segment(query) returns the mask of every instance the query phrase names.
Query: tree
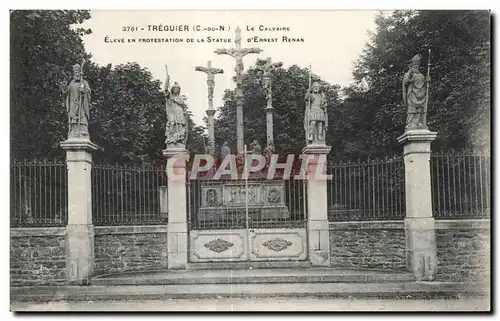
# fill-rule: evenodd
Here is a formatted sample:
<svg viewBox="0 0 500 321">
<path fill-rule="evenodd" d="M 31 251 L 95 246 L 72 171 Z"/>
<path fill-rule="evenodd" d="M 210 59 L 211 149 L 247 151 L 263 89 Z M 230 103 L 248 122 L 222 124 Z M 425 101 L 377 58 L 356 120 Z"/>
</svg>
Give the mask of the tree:
<svg viewBox="0 0 500 321">
<path fill-rule="evenodd" d="M 59 87 L 59 83 L 67 83 L 71 77 L 72 65 L 85 58 L 84 76 L 92 90 L 89 130 L 91 139 L 102 148 L 96 153 L 96 159 L 112 162 L 130 162 L 147 159 L 163 159 L 161 152 L 165 147 L 165 130 L 166 118 L 164 96 L 160 81 L 154 79 L 149 71 L 134 62 L 116 66 L 99 66 L 89 61 L 91 57 L 84 49 L 81 36 L 92 31 L 74 27 L 91 17 L 89 11 L 11 11 L 11 154 L 15 158 L 65 157 L 58 143 L 67 138 L 67 119 L 63 95 Z M 188 149 L 193 152 L 203 150 L 203 128 L 194 125 L 189 113 L 189 130 Z"/>
<path fill-rule="evenodd" d="M 62 93 L 59 88 L 58 83 L 67 80 L 72 65 L 84 58 L 89 57 L 85 52 L 81 38 L 82 34 L 89 34 L 90 30 L 71 28 L 75 24 L 79 24 L 91 17 L 88 10 L 51 10 L 36 10 L 24 11 L 16 10 L 10 12 L 10 25 L 11 29 L 10 46 L 10 68 L 11 74 L 10 95 L 11 135 L 12 157 L 21 158 L 47 157 L 57 155 L 62 156 L 62 151 L 56 144 L 65 138 L 67 122 L 64 110 Z"/>
<path fill-rule="evenodd" d="M 286 69 L 281 67 L 272 71 L 272 81 L 274 116 L 274 143 L 277 153 L 284 154 L 299 154 L 305 145 L 304 127 L 305 93 L 308 87 L 309 77 L 309 71 L 295 65 Z M 245 142 L 248 146 L 256 138 L 264 149 L 266 142 L 266 108 L 265 94 L 261 84 L 261 77 L 257 67 L 266 62 L 259 59 L 255 66 L 251 67 L 244 75 L 243 88 L 245 98 L 243 107 L 244 121 L 244 134 Z M 219 116 L 214 120 L 216 145 L 219 151 L 224 141 L 229 141 L 232 151 L 235 151 L 236 131 L 236 103 L 233 90 L 226 90 L 224 97 L 224 104 L 221 108 Z M 335 128 L 341 120 L 337 118 L 335 107 L 339 102 L 339 86 L 330 85 L 315 75 L 312 75 L 313 81 L 319 81 L 328 101 L 329 123 L 329 137 L 335 132 Z"/>
<path fill-rule="evenodd" d="M 111 70 L 111 66 L 105 67 L 100 67 L 94 64 L 89 66 L 87 76 L 90 85 L 93 91 L 92 98 L 91 123 L 90 134 L 93 141 L 103 149 L 97 156 L 102 160 L 120 162 L 134 161 L 139 156 L 147 155 L 151 157 L 157 152 L 164 136 L 166 117 L 164 110 L 163 99 L 160 81 L 154 79 L 149 71 L 135 63 L 121 64 Z"/>
<path fill-rule="evenodd" d="M 109 67 L 99 67 L 93 64 L 90 69 L 89 82 L 94 85 L 91 137 L 102 149 L 98 156 L 102 160 L 117 162 L 124 162 L 139 161 L 144 159 L 155 160 L 163 159 L 162 152 L 165 147 L 165 127 L 166 123 L 165 98 L 160 81 L 155 79 L 149 71 L 136 63 L 129 63 L 122 65 L 118 65 L 113 70 Z M 188 110 L 188 136 L 187 149 L 191 152 L 203 152 L 203 128 L 195 125 L 192 119 L 192 114 Z"/>
<path fill-rule="evenodd" d="M 344 91 L 346 97 L 341 108 L 350 108 L 350 119 L 356 123 L 349 127 L 359 128 L 357 134 L 348 136 L 354 150 L 345 150 L 346 154 L 377 155 L 398 152 L 402 149 L 397 142 L 397 137 L 403 133 L 406 119 L 406 109 L 402 103 L 401 80 L 408 67 L 408 62 L 415 54 L 420 53 L 424 56 L 422 70 L 426 73 L 427 49 L 431 47 L 432 53 L 431 83 L 428 122 L 429 129 L 439 132 L 434 147 L 439 148 L 485 147 L 489 145 L 490 93 L 490 49 L 490 20 L 488 11 L 396 11 L 390 17 L 381 14 L 376 18 L 377 29 L 354 67 L 355 84 Z"/>
</svg>

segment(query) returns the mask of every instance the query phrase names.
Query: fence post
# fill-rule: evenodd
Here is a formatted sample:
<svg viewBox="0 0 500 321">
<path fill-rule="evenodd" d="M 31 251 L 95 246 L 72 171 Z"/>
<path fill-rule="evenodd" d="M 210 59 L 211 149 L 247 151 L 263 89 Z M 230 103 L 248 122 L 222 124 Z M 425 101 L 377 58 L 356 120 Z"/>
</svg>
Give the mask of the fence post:
<svg viewBox="0 0 500 321">
<path fill-rule="evenodd" d="M 330 266 L 330 243 L 327 198 L 327 178 L 319 177 L 318 173 L 325 173 L 326 169 L 326 157 L 331 149 L 331 146 L 321 145 L 308 145 L 301 152 L 306 155 L 308 159 L 307 168 L 307 201 L 308 233 L 308 255 L 312 266 Z M 316 170 L 319 166 L 324 168 Z"/>
<path fill-rule="evenodd" d="M 404 145 L 404 149 L 406 204 L 405 231 L 406 247 L 406 260 L 408 270 L 413 273 L 417 281 L 424 280 L 432 281 L 435 278 L 437 270 L 437 253 L 435 229 L 435 223 L 432 214 L 431 184 L 430 161 L 431 143 L 436 137 L 437 133 L 424 129 L 408 130 L 398 138 L 398 142 Z"/>
<path fill-rule="evenodd" d="M 159 193 L 160 213 L 160 219 L 167 219 L 168 217 L 168 191 L 167 186 L 159 186 Z"/>
<path fill-rule="evenodd" d="M 168 255 L 167 259 L 168 263 L 168 269 L 186 269 L 187 265 L 188 251 L 187 207 L 186 180 L 186 164 L 189 154 L 185 148 L 168 148 L 162 152 L 167 159 L 166 172 L 168 179 L 167 206 L 168 208 L 168 238 L 167 243 Z"/>
<path fill-rule="evenodd" d="M 60 143 L 62 148 L 66 151 L 66 157 L 68 176 L 68 211 L 66 259 L 66 266 L 67 280 L 72 283 L 85 284 L 94 271 L 94 227 L 92 221 L 91 171 L 92 163 L 92 157 L 91 152 L 97 150 L 97 146 L 88 139 L 83 139 L 73 138 Z"/>
</svg>

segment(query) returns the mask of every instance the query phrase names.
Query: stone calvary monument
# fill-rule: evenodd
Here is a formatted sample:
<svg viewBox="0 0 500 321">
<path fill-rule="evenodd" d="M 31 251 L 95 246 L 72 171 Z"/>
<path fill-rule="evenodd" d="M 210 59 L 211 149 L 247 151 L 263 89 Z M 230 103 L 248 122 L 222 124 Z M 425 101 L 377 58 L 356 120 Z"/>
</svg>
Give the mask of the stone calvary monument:
<svg viewBox="0 0 500 321">
<path fill-rule="evenodd" d="M 244 95 L 242 86 L 244 65 L 243 62 L 243 57 L 249 54 L 259 54 L 263 50 L 259 48 L 241 48 L 241 29 L 237 26 L 235 33 L 235 48 L 225 49 L 218 49 L 214 52 L 220 55 L 228 55 L 236 60 L 235 73 L 234 80 L 236 84 L 236 91 L 235 95 L 236 99 L 237 123 L 237 152 L 242 154 L 244 147 L 243 120 L 243 109 Z"/>
<path fill-rule="evenodd" d="M 189 132 L 186 97 L 181 95 L 181 87 L 175 82 L 170 87 L 170 76 L 166 66 L 165 97 L 165 111 L 167 118 L 165 136 L 168 186 L 159 196 L 168 213 L 166 249 L 166 262 L 168 269 L 186 270 L 189 263 L 202 263 L 276 261 L 306 262 L 308 266 L 331 267 L 331 247 L 328 213 L 327 179 L 317 175 L 326 173 L 326 157 L 332 148 L 327 145 L 328 115 L 328 102 L 319 82 L 312 82 L 312 71 L 309 67 L 309 84 L 305 95 L 304 126 L 306 145 L 301 152 L 305 157 L 305 178 L 299 183 L 282 179 L 264 179 L 263 175 L 225 179 L 215 179 L 214 174 L 186 181 L 188 154 L 186 147 Z M 404 145 L 406 193 L 405 243 L 407 267 L 418 280 L 435 280 L 437 266 L 435 223 L 432 214 L 430 176 L 430 144 L 438 134 L 428 130 L 426 120 L 430 81 L 430 62 L 426 77 L 419 71 L 420 55 L 416 55 L 411 61 L 409 70 L 403 76 L 403 101 L 409 111 L 405 131 L 397 140 Z M 68 281 L 86 283 L 94 273 L 94 228 L 92 220 L 92 152 L 98 149 L 90 140 L 88 126 L 91 96 L 90 85 L 83 78 L 83 63 L 73 65 L 73 79 L 62 87 L 68 119 L 68 139 L 60 144 L 66 152 L 68 179 L 68 221 L 66 229 L 67 245 L 66 262 Z M 253 155 L 270 160 L 274 152 L 273 119 L 273 72 L 283 65 L 268 58 L 259 67 L 266 99 L 264 108 L 267 122 L 267 141 L 264 150 L 258 140 L 253 140 L 249 151 L 243 143 L 242 103 L 244 98 L 242 87 L 243 68 L 242 59 L 246 54 L 262 52 L 257 48 L 241 49 L 241 30 L 236 28 L 236 49 L 218 49 L 217 53 L 230 55 L 236 59 L 237 127 L 238 149 L 235 156 L 225 141 L 220 153 L 224 159 L 244 161 L 244 166 L 252 165 Z M 215 132 L 213 127 L 215 74 L 223 74 L 223 69 L 213 68 L 209 60 L 206 67 L 194 68 L 207 74 L 209 130 L 209 150 L 214 153 Z M 293 200 L 292 194 L 300 196 Z"/>
<path fill-rule="evenodd" d="M 268 57 L 265 62 L 263 66 L 258 67 L 262 73 L 262 82 L 266 95 L 266 121 L 267 141 L 266 148 L 269 150 L 274 149 L 273 122 L 273 117 L 272 94 L 272 82 L 271 71 L 280 67 L 282 67 L 283 63 L 272 63 L 271 59 L 272 58 Z"/>
<path fill-rule="evenodd" d="M 209 139 L 208 146 L 208 154 L 214 157 L 215 151 L 215 147 L 214 120 L 215 110 L 213 106 L 214 91 L 215 83 L 215 75 L 219 74 L 223 74 L 223 70 L 218 68 L 212 68 L 211 61 L 208 61 L 206 67 L 200 66 L 195 67 L 195 70 L 203 72 L 207 75 L 208 99 L 209 106 L 206 112 L 207 116 L 207 120 Z"/>
<path fill-rule="evenodd" d="M 196 213 L 195 224 L 213 224 L 220 217 L 220 213 L 229 213 L 227 220 L 245 220 L 246 210 L 250 211 L 250 219 L 266 220 L 287 219 L 290 215 L 285 204 L 285 186 L 283 182 L 274 181 L 255 180 L 263 177 L 263 172 L 252 173 L 251 179 L 248 183 L 243 180 L 226 180 L 212 181 L 213 172 L 204 177 L 205 181 L 200 180 L 201 197 L 202 201 L 201 206 Z M 244 164 L 254 165 L 255 161 L 248 160 L 251 155 L 262 155 L 262 148 L 258 140 L 254 140 L 247 148 L 245 153 L 243 142 L 243 130 L 242 113 L 244 93 L 242 89 L 243 65 L 242 58 L 248 53 L 259 53 L 262 49 L 254 48 L 241 48 L 241 28 L 236 28 L 236 49 L 218 49 L 216 53 L 230 55 L 236 59 L 235 76 L 237 103 L 237 134 L 238 148 L 237 155 L 232 155 L 226 141 L 222 147 L 220 153 L 221 167 L 225 169 L 231 165 L 231 158 L 233 159 L 239 176 L 243 179 Z M 272 63 L 269 57 L 260 68 L 263 75 L 262 83 L 266 93 L 267 141 L 267 151 L 273 150 L 273 137 L 271 71 L 282 66 L 282 63 Z M 208 78 L 207 82 L 209 91 L 207 115 L 209 116 L 208 121 L 209 142 L 214 142 L 213 117 L 214 112 L 213 105 L 213 100 L 214 75 L 223 73 L 222 69 L 212 68 L 210 61 L 206 67 L 197 66 L 194 70 L 205 72 Z M 248 191 L 248 199 L 244 192 Z"/>
<path fill-rule="evenodd" d="M 218 49 L 214 53 L 228 55 L 236 59 L 235 69 L 237 124 L 237 155 L 232 154 L 226 141 L 221 149 L 221 163 L 218 170 L 236 166 L 238 171 L 237 179 L 216 179 L 213 172 L 190 181 L 186 192 L 185 181 L 169 179 L 169 184 L 168 199 L 169 224 L 168 263 L 170 269 L 184 269 L 189 262 L 261 261 L 309 260 L 312 266 L 330 266 L 328 213 L 327 208 L 327 180 L 315 179 L 317 172 L 325 172 L 326 156 L 332 148 L 325 141 L 328 122 L 326 98 L 317 82 L 311 84 L 311 74 L 305 101 L 304 127 L 308 143 L 303 150 L 307 160 L 307 182 L 293 185 L 282 179 L 263 179 L 262 171 L 256 171 L 252 177 L 240 175 L 245 167 L 254 165 L 254 156 L 270 160 L 274 151 L 272 83 L 273 71 L 282 66 L 282 63 L 273 63 L 269 57 L 256 68 L 260 70 L 266 101 L 267 141 L 264 151 L 258 141 L 254 140 L 248 149 L 244 144 L 243 131 L 243 108 L 244 94 L 242 86 L 243 74 L 243 56 L 260 53 L 260 48 L 241 48 L 241 28 L 236 28 L 235 38 L 236 48 Z M 180 159 L 187 156 L 184 144 L 185 140 L 186 124 L 183 117 L 186 104 L 179 97 L 179 91 L 174 85 L 169 92 L 166 86 L 168 115 L 167 138 L 167 148 L 163 154 L 168 158 L 176 157 Z M 215 84 L 214 75 L 223 73 L 222 69 L 214 68 L 209 61 L 206 67 L 197 66 L 195 70 L 207 73 L 209 150 L 213 152 L 214 135 L 213 122 L 213 91 Z M 174 172 L 178 175 L 186 175 L 186 161 L 175 161 Z M 307 190 L 307 194 L 293 205 L 292 192 L 298 195 Z M 294 206 L 296 218 L 291 216 L 290 206 Z M 188 196 L 190 200 L 189 214 L 185 201 Z"/>
</svg>

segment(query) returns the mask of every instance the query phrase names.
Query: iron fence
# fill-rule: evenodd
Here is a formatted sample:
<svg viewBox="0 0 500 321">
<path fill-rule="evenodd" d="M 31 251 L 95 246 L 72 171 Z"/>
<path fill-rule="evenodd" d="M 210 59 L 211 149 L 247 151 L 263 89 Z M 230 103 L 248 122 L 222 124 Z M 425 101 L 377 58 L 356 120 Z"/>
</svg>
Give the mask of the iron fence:
<svg viewBox="0 0 500 321">
<path fill-rule="evenodd" d="M 188 206 L 188 223 L 191 229 L 199 230 L 222 229 L 267 228 L 292 228 L 305 226 L 307 219 L 306 210 L 307 206 L 306 202 L 307 198 L 305 181 L 297 180 L 269 180 L 254 178 L 246 181 L 241 179 L 237 180 L 225 179 L 214 180 L 210 179 L 203 179 L 189 180 L 187 184 Z"/>
<path fill-rule="evenodd" d="M 431 155 L 431 173 L 433 214 L 435 218 L 451 219 L 456 218 L 484 218 L 490 216 L 491 206 L 491 185 L 490 158 L 489 154 L 464 150 L 466 151 L 455 151 L 435 153 Z"/>
<path fill-rule="evenodd" d="M 144 163 L 139 165 L 106 165 L 98 164 L 92 166 L 92 203 L 93 221 L 95 225 L 142 225 L 165 224 L 167 219 L 165 196 L 167 192 L 167 177 L 164 167 L 154 166 L 148 163 Z"/>
<path fill-rule="evenodd" d="M 67 205 L 68 201 L 67 186 L 67 170 L 65 161 L 48 160 L 19 161 L 15 160 L 10 163 L 10 192 L 11 196 L 10 201 L 10 223 L 11 227 L 50 227 L 65 226 L 67 223 Z"/>
<path fill-rule="evenodd" d="M 328 215 L 330 221 L 388 220 L 394 220 L 405 219 L 405 178 L 403 157 L 398 156 L 362 161 L 343 161 L 328 165 L 328 173 L 333 176 L 327 183 L 328 203 Z"/>
<path fill-rule="evenodd" d="M 306 185 L 304 180 L 268 180 L 254 178 L 247 180 L 220 180 L 200 179 L 187 181 L 188 224 L 194 229 L 222 229 L 302 226 L 306 220 Z M 338 162 L 329 165 L 328 172 L 333 178 L 327 183 L 329 221 L 376 220 L 396 220 L 405 218 L 405 185 L 403 156 L 353 162 Z M 91 177 L 93 222 L 97 225 L 165 224 L 167 220 L 167 177 L 164 168 L 145 163 L 140 165 L 111 165 L 93 164 Z M 490 158 L 488 154 L 469 151 L 443 153 L 433 153 L 430 160 L 433 214 L 435 218 L 476 218 L 489 217 L 491 209 L 491 179 Z M 64 161 L 35 160 L 31 161 L 12 161 L 10 167 L 11 227 L 63 226 L 67 224 L 68 194 L 67 167 Z"/>
</svg>

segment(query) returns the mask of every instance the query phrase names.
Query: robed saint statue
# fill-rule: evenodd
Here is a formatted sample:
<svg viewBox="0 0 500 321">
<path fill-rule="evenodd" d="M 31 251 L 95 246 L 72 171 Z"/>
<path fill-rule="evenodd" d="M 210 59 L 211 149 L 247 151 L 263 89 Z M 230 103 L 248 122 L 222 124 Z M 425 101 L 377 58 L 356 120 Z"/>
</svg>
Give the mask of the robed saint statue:
<svg viewBox="0 0 500 321">
<path fill-rule="evenodd" d="M 428 65 L 427 76 L 424 76 L 419 69 L 422 57 L 419 53 L 413 57 L 410 62 L 409 69 L 405 74 L 403 78 L 403 101 L 407 109 L 407 113 L 406 130 L 417 129 L 428 129 L 426 119 L 429 96 L 430 74 L 430 49 L 429 52 L 429 61 Z"/>
<path fill-rule="evenodd" d="M 83 77 L 83 71 L 84 61 L 81 65 L 76 63 L 73 67 L 73 78 L 69 84 L 62 84 L 61 88 L 65 96 L 65 105 L 68 118 L 68 139 L 75 138 L 89 138 L 88 123 L 89 125 L 89 115 L 91 99 L 91 90 L 88 83 Z"/>
</svg>

